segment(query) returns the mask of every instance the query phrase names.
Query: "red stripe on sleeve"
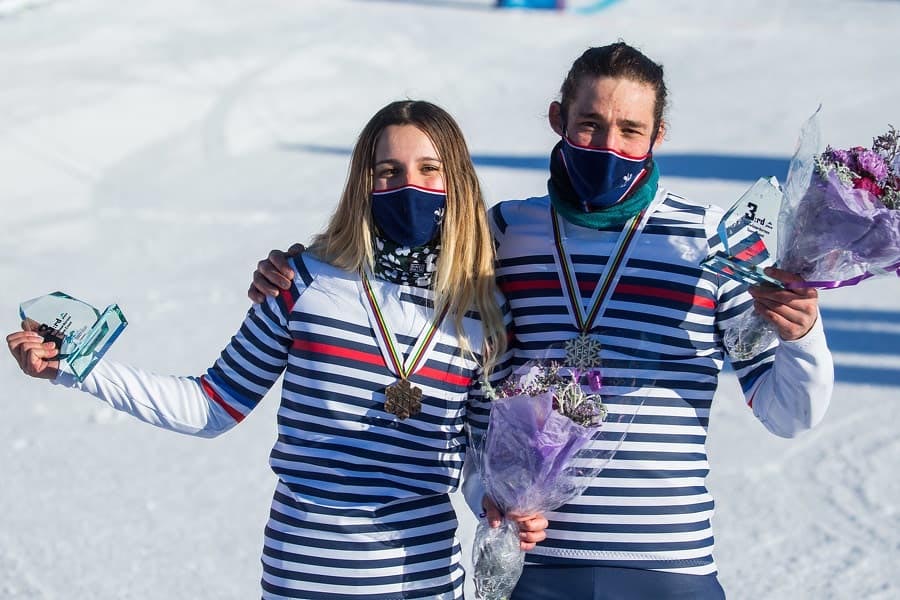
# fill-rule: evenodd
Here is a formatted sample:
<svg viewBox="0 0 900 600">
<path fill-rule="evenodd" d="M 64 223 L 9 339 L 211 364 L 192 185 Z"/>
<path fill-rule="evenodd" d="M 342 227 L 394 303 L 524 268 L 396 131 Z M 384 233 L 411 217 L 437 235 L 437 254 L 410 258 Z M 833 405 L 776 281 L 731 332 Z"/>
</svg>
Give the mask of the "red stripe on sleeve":
<svg viewBox="0 0 900 600">
<path fill-rule="evenodd" d="M 238 423 L 242 421 L 245 416 L 229 405 L 216 391 L 207 381 L 205 376 L 201 376 L 200 379 L 201 386 L 207 396 L 219 405 Z"/>
<path fill-rule="evenodd" d="M 286 290 L 280 290 L 280 296 L 285 306 L 286 312 L 286 316 L 292 312 L 295 301 L 291 293 L 290 289 Z"/>
</svg>

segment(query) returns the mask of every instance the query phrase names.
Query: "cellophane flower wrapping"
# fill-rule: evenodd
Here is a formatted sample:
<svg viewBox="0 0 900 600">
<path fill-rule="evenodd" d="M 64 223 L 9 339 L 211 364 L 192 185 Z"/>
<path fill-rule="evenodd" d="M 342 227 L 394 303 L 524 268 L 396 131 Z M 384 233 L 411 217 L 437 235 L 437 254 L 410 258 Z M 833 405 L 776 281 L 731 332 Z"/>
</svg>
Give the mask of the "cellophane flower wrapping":
<svg viewBox="0 0 900 600">
<path fill-rule="evenodd" d="M 900 273 L 900 134 L 893 128 L 875 139 L 871 148 L 856 147 L 846 150 L 829 147 L 821 153 L 817 111 L 803 127 L 796 152 L 791 162 L 778 220 L 779 233 L 776 264 L 783 270 L 799 274 L 810 286 L 824 289 L 856 284 L 872 276 Z M 771 345 L 777 334 L 774 326 L 754 312 L 750 312 L 725 334 L 725 344 L 732 356 L 739 359 L 751 358 Z"/>
<path fill-rule="evenodd" d="M 568 370 L 557 365 L 531 362 L 516 371 L 492 398 L 489 424 L 483 438 L 472 441 L 472 448 L 487 495 L 491 497 L 504 513 L 530 514 L 554 510 L 581 494 L 612 457 L 635 414 L 609 415 L 598 393 L 601 383 L 599 371 Z M 524 552 L 520 549 L 518 524 L 505 518 L 500 528 L 491 529 L 483 518 L 476 529 L 473 553 L 474 579 L 477 597 L 483 600 L 499 600 L 508 598 L 520 576 L 524 565 Z M 626 426 L 612 426 L 612 421 Z"/>
</svg>

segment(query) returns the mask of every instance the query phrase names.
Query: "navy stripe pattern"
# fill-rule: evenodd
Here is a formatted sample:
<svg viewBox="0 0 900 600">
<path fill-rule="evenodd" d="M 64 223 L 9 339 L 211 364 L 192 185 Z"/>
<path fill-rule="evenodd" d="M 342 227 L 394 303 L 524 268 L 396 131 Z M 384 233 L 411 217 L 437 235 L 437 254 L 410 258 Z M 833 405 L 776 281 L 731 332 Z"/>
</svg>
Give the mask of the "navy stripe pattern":
<svg viewBox="0 0 900 600">
<path fill-rule="evenodd" d="M 297 274 L 291 290 L 250 311 L 241 329 L 204 378 L 205 389 L 238 420 L 250 411 L 284 371 L 277 440 L 270 454 L 270 466 L 279 478 L 264 538 L 262 587 L 264 599 L 283 598 L 381 600 L 404 598 L 463 598 L 463 574 L 456 532 L 457 522 L 448 494 L 458 486 L 466 449 L 465 424 L 483 430 L 489 412 L 478 387 L 480 356 L 468 356 L 459 349 L 452 320 L 447 318 L 437 334 L 437 344 L 422 368 L 409 379 L 423 391 L 422 412 L 403 421 L 384 410 L 384 388 L 396 381 L 381 356 L 355 277 L 306 256 L 293 266 Z M 402 353 L 407 354 L 433 314 L 431 291 L 372 279 L 373 288 Z M 463 323 L 473 348 L 479 349 L 483 341 L 479 316 L 469 313 Z"/>
<path fill-rule="evenodd" d="M 606 309 L 591 332 L 601 340 L 605 394 L 612 418 L 635 410 L 636 398 L 645 398 L 615 456 L 583 495 L 549 515 L 548 539 L 527 556 L 530 563 L 630 567 L 700 575 L 715 573 L 711 520 L 714 504 L 704 482 L 709 468 L 705 447 L 710 410 L 725 356 L 721 336 L 730 321 L 753 306 L 746 287 L 706 271 L 699 264 L 719 242 L 715 232 L 722 211 L 667 194 L 651 216 L 622 271 Z M 562 292 L 553 253 L 549 198 L 504 202 L 492 208 L 498 248 L 498 283 L 511 305 L 516 336 L 516 364 L 532 359 L 565 357 L 560 345 L 578 333 Z M 583 302 L 586 306 L 617 242 L 622 226 L 596 230 L 565 224 L 565 243 L 575 269 Z M 749 399 L 760 377 L 772 367 L 773 348 L 751 361 L 733 365 Z"/>
</svg>

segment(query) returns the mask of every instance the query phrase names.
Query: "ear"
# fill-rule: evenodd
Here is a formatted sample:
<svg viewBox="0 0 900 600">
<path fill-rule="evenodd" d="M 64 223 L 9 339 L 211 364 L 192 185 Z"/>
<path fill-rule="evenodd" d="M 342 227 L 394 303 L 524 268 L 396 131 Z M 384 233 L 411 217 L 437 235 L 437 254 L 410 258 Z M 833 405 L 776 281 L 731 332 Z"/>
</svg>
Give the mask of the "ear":
<svg viewBox="0 0 900 600">
<path fill-rule="evenodd" d="M 548 118 L 551 129 L 560 136 L 563 136 L 564 132 L 562 113 L 562 107 L 559 101 L 552 101 L 549 107 L 548 114 Z"/>
<path fill-rule="evenodd" d="M 665 138 L 667 131 L 667 125 L 665 120 L 661 120 L 660 125 L 655 138 L 653 141 L 653 146 L 654 150 L 662 144 Z"/>
</svg>

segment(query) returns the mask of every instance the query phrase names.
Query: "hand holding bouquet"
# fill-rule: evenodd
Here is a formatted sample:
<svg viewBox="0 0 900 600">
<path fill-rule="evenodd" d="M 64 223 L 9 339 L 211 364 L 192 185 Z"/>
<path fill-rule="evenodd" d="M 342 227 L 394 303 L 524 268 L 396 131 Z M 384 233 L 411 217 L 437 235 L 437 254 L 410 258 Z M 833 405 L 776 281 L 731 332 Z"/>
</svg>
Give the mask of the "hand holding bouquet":
<svg viewBox="0 0 900 600">
<path fill-rule="evenodd" d="M 783 287 L 813 287 L 824 289 L 854 285 L 874 275 L 900 274 L 900 133 L 892 127 L 884 134 L 875 138 L 871 148 L 855 147 L 846 150 L 829 147 L 820 154 L 818 124 L 814 113 L 802 130 L 797 152 L 792 160 L 778 218 L 777 264 L 781 269 L 800 275 L 804 282 L 782 284 Z M 725 344 L 732 356 L 739 360 L 751 358 L 771 345 L 776 335 L 774 326 L 754 312 L 748 314 L 725 334 Z"/>
<path fill-rule="evenodd" d="M 473 440 L 472 447 L 487 494 L 504 513 L 533 514 L 555 509 L 579 495 L 606 464 L 620 444 L 634 413 L 610 416 L 599 394 L 602 382 L 599 370 L 583 370 L 566 368 L 555 362 L 539 363 L 531 362 L 520 368 L 498 388 L 484 387 L 492 403 L 489 425 L 482 439 Z M 507 598 L 518 580 L 524 564 L 524 554 L 520 548 L 517 523 L 505 519 L 499 528 L 490 528 L 483 519 L 476 530 L 473 555 L 474 579 L 478 598 L 492 600 Z M 626 423 L 626 427 L 609 427 L 611 421 Z"/>
</svg>

